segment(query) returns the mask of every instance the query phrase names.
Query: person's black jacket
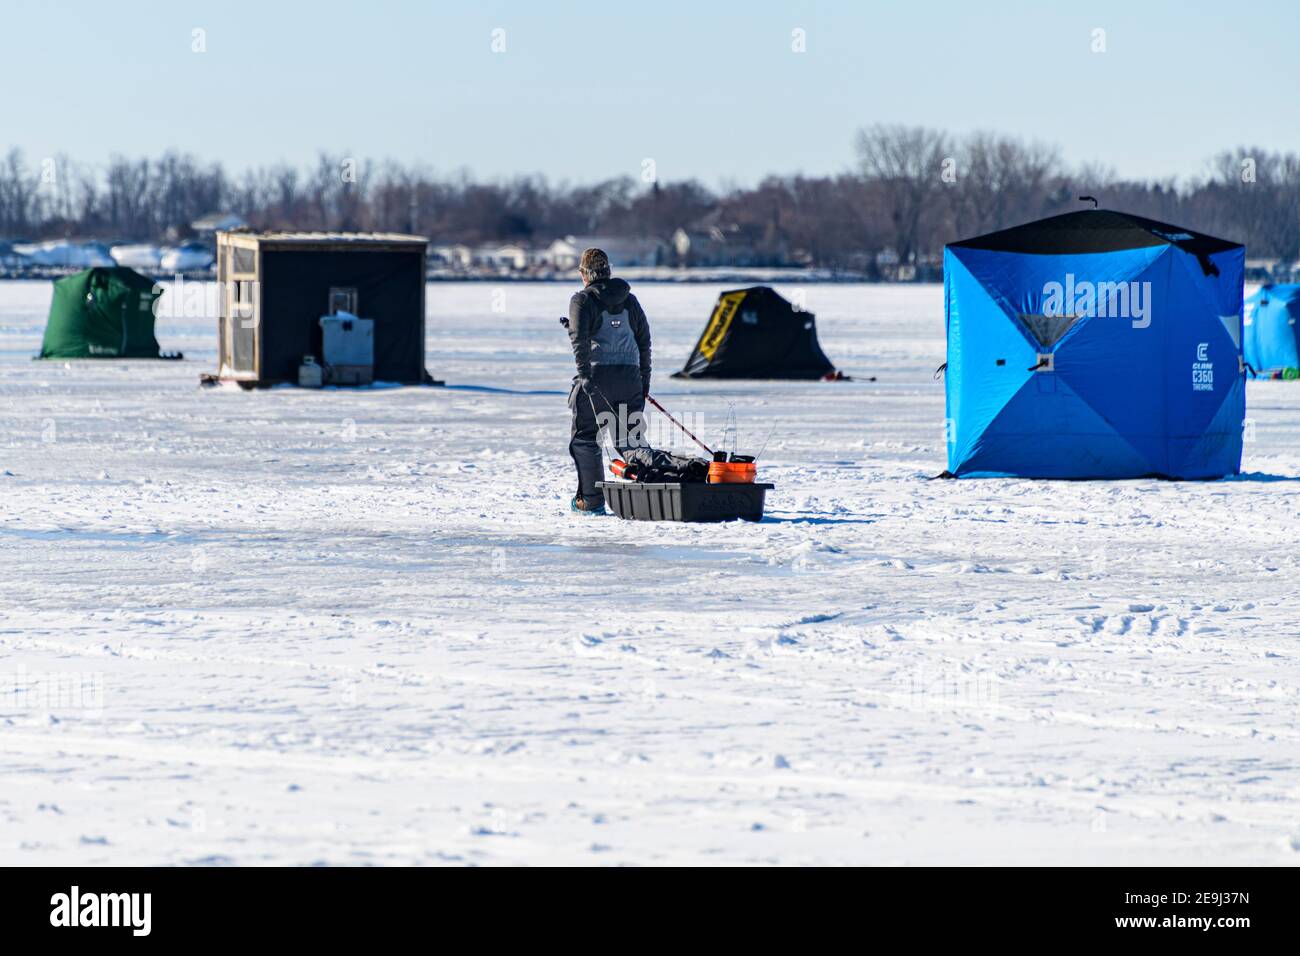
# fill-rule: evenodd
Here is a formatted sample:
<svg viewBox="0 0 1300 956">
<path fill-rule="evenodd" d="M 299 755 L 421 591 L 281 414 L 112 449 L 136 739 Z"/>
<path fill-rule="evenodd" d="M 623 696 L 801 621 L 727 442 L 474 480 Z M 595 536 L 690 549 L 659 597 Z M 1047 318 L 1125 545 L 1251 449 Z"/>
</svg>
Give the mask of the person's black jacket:
<svg viewBox="0 0 1300 956">
<path fill-rule="evenodd" d="M 639 354 L 639 365 L 643 393 L 648 393 L 651 375 L 651 338 L 648 321 L 641 306 L 625 280 L 616 277 L 596 280 L 572 296 L 570 303 L 568 329 L 579 378 L 585 382 L 592 378 L 592 338 L 598 334 L 602 313 L 608 312 L 612 315 L 626 314 Z"/>
</svg>

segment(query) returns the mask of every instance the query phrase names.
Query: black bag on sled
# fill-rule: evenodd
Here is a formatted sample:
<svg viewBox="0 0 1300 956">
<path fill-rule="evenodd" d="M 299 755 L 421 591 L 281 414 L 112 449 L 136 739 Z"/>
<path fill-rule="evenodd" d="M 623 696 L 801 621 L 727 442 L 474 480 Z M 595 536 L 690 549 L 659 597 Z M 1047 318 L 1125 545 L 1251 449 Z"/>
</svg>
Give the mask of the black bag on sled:
<svg viewBox="0 0 1300 956">
<path fill-rule="evenodd" d="M 614 465 L 615 474 L 625 479 L 636 482 L 663 483 L 706 483 L 709 465 L 707 460 L 695 457 L 675 455 L 669 452 L 648 448 L 626 449 L 622 460 L 626 463 L 621 471 Z"/>
</svg>

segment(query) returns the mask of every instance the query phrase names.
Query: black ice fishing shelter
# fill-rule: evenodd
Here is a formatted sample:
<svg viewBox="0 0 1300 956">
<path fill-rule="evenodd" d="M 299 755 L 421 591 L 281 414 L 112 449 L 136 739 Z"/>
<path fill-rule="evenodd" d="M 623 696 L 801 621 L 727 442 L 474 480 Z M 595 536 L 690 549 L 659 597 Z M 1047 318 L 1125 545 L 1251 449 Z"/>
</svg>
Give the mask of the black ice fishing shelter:
<svg viewBox="0 0 1300 956">
<path fill-rule="evenodd" d="M 797 308 L 769 287 L 759 286 L 722 293 L 705 329 L 682 370 L 674 374 L 675 378 L 791 379 L 813 380 L 839 377 L 833 365 L 822 350 L 818 340 L 813 313 Z"/>
<path fill-rule="evenodd" d="M 343 312 L 374 322 L 374 380 L 410 384 L 432 381 L 425 368 L 425 295 L 427 239 L 418 236 L 375 233 L 256 233 L 235 231 L 217 233 L 217 271 L 222 294 L 219 323 L 219 368 L 216 378 L 254 387 L 296 381 L 304 356 L 322 357 L 321 318 Z"/>
</svg>

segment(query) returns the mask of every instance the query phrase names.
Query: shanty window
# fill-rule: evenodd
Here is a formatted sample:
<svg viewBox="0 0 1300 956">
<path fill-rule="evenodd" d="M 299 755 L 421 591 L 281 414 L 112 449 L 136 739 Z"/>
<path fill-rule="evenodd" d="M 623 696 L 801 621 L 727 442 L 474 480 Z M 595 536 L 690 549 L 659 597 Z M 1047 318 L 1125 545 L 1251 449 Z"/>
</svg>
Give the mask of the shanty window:
<svg viewBox="0 0 1300 956">
<path fill-rule="evenodd" d="M 341 312 L 345 312 L 355 315 L 359 315 L 357 308 L 357 289 L 353 287 L 331 287 L 329 295 L 329 309 L 328 314 L 333 315 Z"/>
<path fill-rule="evenodd" d="M 239 320 L 240 327 L 249 328 L 253 327 L 254 311 L 254 282 L 245 280 L 235 282 L 235 299 L 232 311 L 233 317 Z"/>
<path fill-rule="evenodd" d="M 254 274 L 256 270 L 256 254 L 255 250 L 232 245 L 231 250 L 230 270 L 233 273 L 244 274 Z"/>
<path fill-rule="evenodd" d="M 256 373 L 257 340 L 258 334 L 255 307 L 255 281 L 239 280 L 226 283 L 231 292 L 231 315 L 226 324 L 229 339 L 228 352 L 231 368 L 240 373 Z"/>
</svg>

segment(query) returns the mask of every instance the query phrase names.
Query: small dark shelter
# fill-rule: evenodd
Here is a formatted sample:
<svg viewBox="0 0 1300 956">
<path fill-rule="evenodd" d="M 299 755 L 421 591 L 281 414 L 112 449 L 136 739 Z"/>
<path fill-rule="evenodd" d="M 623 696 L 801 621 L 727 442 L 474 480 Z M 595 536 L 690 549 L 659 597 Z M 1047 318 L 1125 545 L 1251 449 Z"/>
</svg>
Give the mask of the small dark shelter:
<svg viewBox="0 0 1300 956">
<path fill-rule="evenodd" d="M 842 378 L 819 345 L 813 313 L 797 308 L 768 286 L 722 292 L 706 327 L 682 370 L 673 375 L 678 378 L 782 379 L 813 380 Z"/>
<path fill-rule="evenodd" d="M 427 239 L 411 235 L 370 233 L 248 232 L 217 232 L 217 272 L 222 294 L 219 324 L 219 367 L 215 379 L 236 381 L 248 387 L 299 382 L 299 369 L 308 355 L 324 365 L 328 360 L 320 319 L 341 314 L 373 322 L 373 380 L 417 385 L 432 381 L 425 367 L 425 295 Z"/>
</svg>

